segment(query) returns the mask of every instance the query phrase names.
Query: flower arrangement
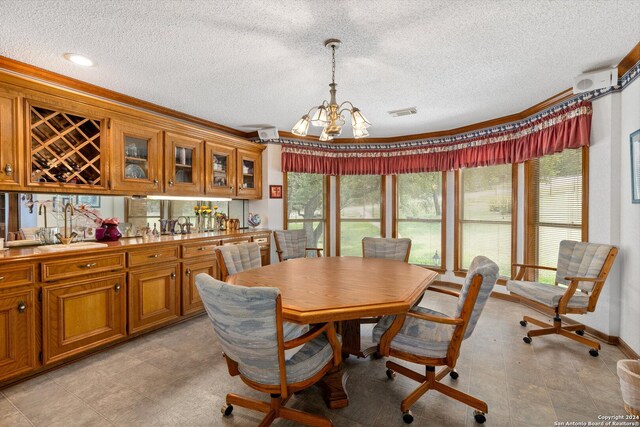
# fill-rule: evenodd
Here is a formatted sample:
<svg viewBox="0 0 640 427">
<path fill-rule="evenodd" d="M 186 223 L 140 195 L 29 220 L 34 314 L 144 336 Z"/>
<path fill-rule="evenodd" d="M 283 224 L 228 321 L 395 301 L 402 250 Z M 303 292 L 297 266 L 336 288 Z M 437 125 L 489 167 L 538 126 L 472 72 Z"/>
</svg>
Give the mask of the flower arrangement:
<svg viewBox="0 0 640 427">
<path fill-rule="evenodd" d="M 195 207 L 194 205 L 194 212 L 196 216 L 202 216 L 206 215 L 211 214 L 212 211 L 210 207 L 205 205 L 200 206 L 196 205 Z"/>
</svg>

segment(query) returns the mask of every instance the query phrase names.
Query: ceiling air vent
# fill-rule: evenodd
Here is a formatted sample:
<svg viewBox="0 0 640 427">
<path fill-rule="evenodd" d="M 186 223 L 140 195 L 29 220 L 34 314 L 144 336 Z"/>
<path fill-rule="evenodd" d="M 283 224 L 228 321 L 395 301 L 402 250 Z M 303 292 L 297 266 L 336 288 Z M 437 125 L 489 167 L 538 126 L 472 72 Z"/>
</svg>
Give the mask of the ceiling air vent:
<svg viewBox="0 0 640 427">
<path fill-rule="evenodd" d="M 417 113 L 417 108 L 415 107 L 410 107 L 406 108 L 397 110 L 389 111 L 387 112 L 393 117 L 398 117 L 412 115 Z"/>
</svg>

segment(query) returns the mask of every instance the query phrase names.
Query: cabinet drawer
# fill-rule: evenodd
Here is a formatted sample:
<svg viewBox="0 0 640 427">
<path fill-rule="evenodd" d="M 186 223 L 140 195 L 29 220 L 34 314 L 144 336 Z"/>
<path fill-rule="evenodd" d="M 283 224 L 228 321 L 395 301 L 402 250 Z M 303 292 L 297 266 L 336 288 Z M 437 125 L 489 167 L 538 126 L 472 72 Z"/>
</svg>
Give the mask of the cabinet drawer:
<svg viewBox="0 0 640 427">
<path fill-rule="evenodd" d="M 44 262 L 42 264 L 42 281 L 51 281 L 91 274 L 95 273 L 120 270 L 125 268 L 125 258 L 124 253 L 118 253 L 109 255 L 85 257 Z"/>
<path fill-rule="evenodd" d="M 269 244 L 269 238 L 267 237 L 255 237 L 251 240 L 254 240 L 252 241 L 259 244 L 262 246 L 268 246 Z"/>
<path fill-rule="evenodd" d="M 179 246 L 166 246 L 148 250 L 129 253 L 129 266 L 132 267 L 142 266 L 152 264 L 169 261 L 173 261 L 178 260 L 179 256 L 178 250 Z"/>
<path fill-rule="evenodd" d="M 245 243 L 249 243 L 252 239 L 249 237 L 246 237 L 242 238 L 237 238 L 227 239 L 222 241 L 222 245 L 236 245 Z"/>
<path fill-rule="evenodd" d="M 0 286 L 4 287 L 31 284 L 34 282 L 34 274 L 35 272 L 34 265 L 30 264 L 26 265 L 23 265 L 0 268 Z"/>
<path fill-rule="evenodd" d="M 208 241 L 210 242 L 204 242 L 197 244 L 187 245 L 183 245 L 182 250 L 182 257 L 187 258 L 198 257 L 208 255 L 215 255 L 215 249 L 219 246 L 219 242 L 215 241 L 214 242 Z"/>
</svg>

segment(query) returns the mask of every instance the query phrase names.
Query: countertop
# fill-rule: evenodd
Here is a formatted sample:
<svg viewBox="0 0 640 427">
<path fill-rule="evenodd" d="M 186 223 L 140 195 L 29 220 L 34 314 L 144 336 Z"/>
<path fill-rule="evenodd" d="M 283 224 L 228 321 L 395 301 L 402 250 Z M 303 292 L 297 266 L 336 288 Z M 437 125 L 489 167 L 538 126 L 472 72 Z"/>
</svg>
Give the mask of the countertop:
<svg viewBox="0 0 640 427">
<path fill-rule="evenodd" d="M 5 250 L 0 250 L 0 265 L 13 261 L 31 260 L 64 256 L 71 254 L 83 253 L 84 255 L 99 252 L 109 252 L 121 249 L 129 249 L 139 246 L 178 243 L 187 243 L 194 241 L 208 239 L 219 239 L 270 233 L 269 229 L 245 229 L 186 234 L 166 235 L 144 239 L 139 237 L 135 238 L 122 238 L 117 241 L 105 242 L 107 246 L 88 249 L 86 248 L 80 248 L 77 250 L 68 250 L 56 252 L 43 252 L 38 250 L 39 246 L 31 246 L 10 248 Z"/>
</svg>

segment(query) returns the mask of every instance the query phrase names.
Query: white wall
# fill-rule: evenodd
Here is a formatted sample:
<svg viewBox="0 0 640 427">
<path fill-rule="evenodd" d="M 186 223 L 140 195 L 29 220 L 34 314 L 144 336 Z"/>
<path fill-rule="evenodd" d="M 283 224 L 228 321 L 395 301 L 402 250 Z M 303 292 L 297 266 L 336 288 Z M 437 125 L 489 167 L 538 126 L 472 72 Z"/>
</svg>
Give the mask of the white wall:
<svg viewBox="0 0 640 427">
<path fill-rule="evenodd" d="M 620 253 L 616 262 L 621 269 L 620 298 L 620 324 L 619 337 L 637 353 L 640 353 L 640 204 L 631 204 L 630 142 L 629 135 L 640 128 L 640 79 L 636 79 L 632 84 L 625 88 L 621 95 L 620 146 L 620 180 L 619 184 L 620 210 L 619 226 L 620 230 Z"/>
</svg>

